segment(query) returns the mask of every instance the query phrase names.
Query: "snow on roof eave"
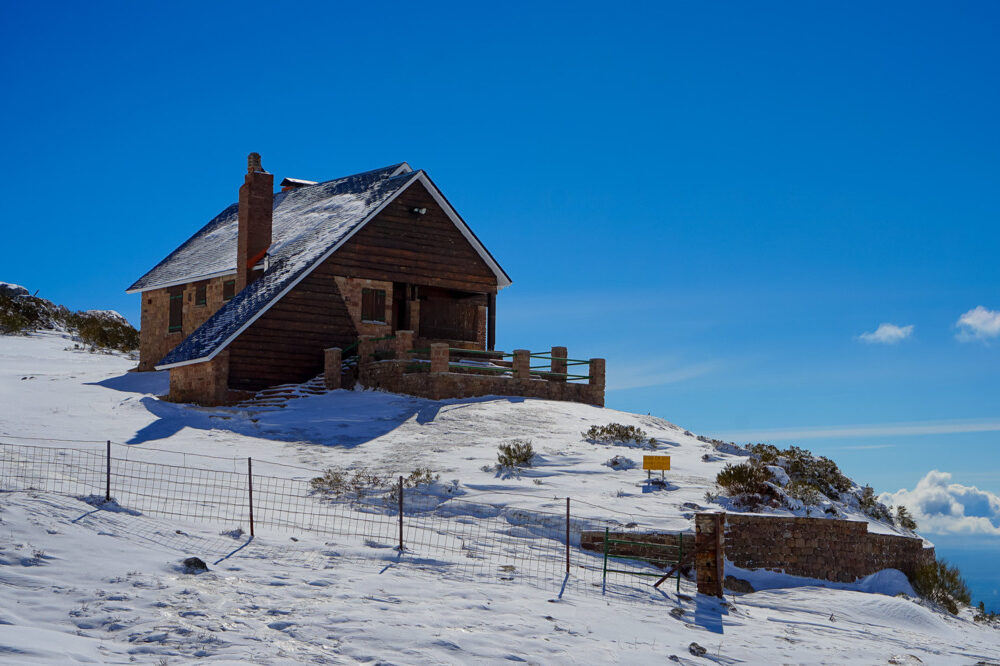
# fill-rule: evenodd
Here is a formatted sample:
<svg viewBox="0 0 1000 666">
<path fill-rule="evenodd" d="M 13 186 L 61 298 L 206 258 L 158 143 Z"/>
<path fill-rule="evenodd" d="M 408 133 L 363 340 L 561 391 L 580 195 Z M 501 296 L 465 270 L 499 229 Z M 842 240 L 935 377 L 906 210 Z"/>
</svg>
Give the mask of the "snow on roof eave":
<svg viewBox="0 0 1000 666">
<path fill-rule="evenodd" d="M 497 277 L 498 289 L 502 289 L 511 284 L 511 280 L 488 251 L 424 172 L 420 170 L 413 172 L 405 162 L 395 173 L 414 173 L 413 177 L 383 202 L 332 247 L 322 254 L 304 271 L 255 313 L 231 335 L 219 344 L 208 354 L 197 358 L 154 366 L 156 370 L 164 370 L 212 360 L 233 341 L 308 275 L 346 243 L 415 182 L 421 182 L 463 235 L 472 245 Z"/>
<path fill-rule="evenodd" d="M 126 294 L 132 294 L 183 285 L 193 282 L 229 275 L 234 275 L 237 269 L 234 265 L 232 268 L 222 271 L 218 271 L 208 274 L 192 276 L 170 282 L 137 288 L 130 288 L 125 291 Z"/>
</svg>

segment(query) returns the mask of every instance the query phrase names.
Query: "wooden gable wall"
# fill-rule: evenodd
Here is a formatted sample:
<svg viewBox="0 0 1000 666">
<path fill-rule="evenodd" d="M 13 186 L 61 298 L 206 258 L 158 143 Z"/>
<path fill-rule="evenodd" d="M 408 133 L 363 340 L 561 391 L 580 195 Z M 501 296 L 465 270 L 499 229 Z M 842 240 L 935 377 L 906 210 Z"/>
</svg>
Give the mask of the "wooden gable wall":
<svg viewBox="0 0 1000 666">
<path fill-rule="evenodd" d="M 420 182 L 416 182 L 401 194 L 332 256 L 323 267 L 328 273 L 353 277 L 413 283 L 462 290 L 488 293 L 497 291 L 497 277 Z M 418 215 L 411 212 L 415 208 L 426 208 L 426 214 Z"/>
<path fill-rule="evenodd" d="M 254 391 L 281 383 L 303 382 L 322 372 L 324 349 L 331 347 L 345 348 L 356 340 L 357 332 L 335 281 L 314 271 L 267 311 L 234 341 L 229 345 L 229 386 L 233 389 Z"/>
<path fill-rule="evenodd" d="M 334 346 L 345 348 L 357 339 L 358 335 L 334 276 L 351 277 L 426 285 L 472 292 L 496 293 L 498 280 L 495 275 L 420 182 L 412 185 L 230 344 L 229 387 L 240 390 L 257 390 L 277 384 L 306 381 L 323 371 L 323 350 Z M 415 208 L 427 208 L 426 215 L 417 215 L 411 211 Z"/>
</svg>

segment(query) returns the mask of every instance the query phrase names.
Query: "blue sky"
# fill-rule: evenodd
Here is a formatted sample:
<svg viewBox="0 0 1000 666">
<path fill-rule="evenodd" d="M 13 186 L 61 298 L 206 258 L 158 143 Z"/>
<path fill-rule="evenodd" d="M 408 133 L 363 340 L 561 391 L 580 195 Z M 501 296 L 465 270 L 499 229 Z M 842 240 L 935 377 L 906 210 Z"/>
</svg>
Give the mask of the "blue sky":
<svg viewBox="0 0 1000 666">
<path fill-rule="evenodd" d="M 323 180 L 404 160 L 427 170 L 512 276 L 515 284 L 499 296 L 499 347 L 569 346 L 571 355 L 608 358 L 611 407 L 663 416 L 698 432 L 803 445 L 835 458 L 849 474 L 882 490 L 914 489 L 931 469 L 949 473 L 953 483 L 1000 495 L 1000 338 L 989 328 L 1000 315 L 1000 80 L 1000 7 L 993 3 L 577 3 L 572 11 L 539 3 L 447 3 L 359 6 L 196 3 L 4 3 L 0 11 L 3 232 L 0 277 L 74 308 L 115 308 L 138 323 L 138 297 L 124 295 L 124 288 L 236 198 L 248 151 L 257 151 L 275 175 Z M 978 308 L 981 338 L 960 340 L 959 317 Z M 890 344 L 858 338 L 892 323 L 907 337 Z"/>
</svg>

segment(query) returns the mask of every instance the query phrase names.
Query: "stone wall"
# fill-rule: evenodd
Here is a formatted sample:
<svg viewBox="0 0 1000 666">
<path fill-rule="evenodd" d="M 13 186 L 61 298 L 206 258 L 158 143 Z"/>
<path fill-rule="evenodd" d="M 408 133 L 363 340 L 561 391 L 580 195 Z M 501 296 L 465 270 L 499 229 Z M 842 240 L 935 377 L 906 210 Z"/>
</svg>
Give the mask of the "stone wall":
<svg viewBox="0 0 1000 666">
<path fill-rule="evenodd" d="M 168 332 L 169 320 L 169 295 L 172 288 L 155 289 L 141 293 L 140 354 L 139 371 L 153 370 L 155 365 L 171 350 L 202 324 L 224 304 L 223 295 L 223 282 L 235 279 L 235 274 L 206 279 L 206 302 L 203 306 L 195 303 L 195 294 L 198 282 L 194 282 L 183 285 L 183 305 L 182 330 L 174 333 Z"/>
<path fill-rule="evenodd" d="M 205 406 L 228 404 L 239 397 L 228 389 L 228 376 L 229 364 L 228 351 L 223 351 L 210 361 L 175 367 L 170 370 L 170 391 L 168 399 L 174 402 L 195 402 Z"/>
<path fill-rule="evenodd" d="M 363 364 L 359 369 L 359 381 L 364 387 L 417 396 L 435 400 L 487 396 L 491 395 L 524 397 L 576 402 L 604 407 L 604 383 L 577 383 L 476 374 L 474 370 L 439 372 L 405 372 L 410 361 L 390 361 Z"/>
<path fill-rule="evenodd" d="M 393 282 L 339 276 L 335 276 L 337 284 L 359 336 L 369 336 L 380 337 L 390 334 L 393 328 Z M 386 306 L 385 323 L 380 323 L 362 321 L 362 292 L 363 288 L 377 289 L 385 291 Z"/>
<path fill-rule="evenodd" d="M 864 522 L 815 518 L 791 518 L 726 514 L 725 553 L 727 559 L 740 568 L 777 570 L 794 575 L 839 582 L 851 582 L 886 568 L 896 568 L 912 577 L 918 567 L 933 560 L 934 548 L 924 548 L 922 540 L 917 538 L 868 533 L 868 525 Z"/>
</svg>

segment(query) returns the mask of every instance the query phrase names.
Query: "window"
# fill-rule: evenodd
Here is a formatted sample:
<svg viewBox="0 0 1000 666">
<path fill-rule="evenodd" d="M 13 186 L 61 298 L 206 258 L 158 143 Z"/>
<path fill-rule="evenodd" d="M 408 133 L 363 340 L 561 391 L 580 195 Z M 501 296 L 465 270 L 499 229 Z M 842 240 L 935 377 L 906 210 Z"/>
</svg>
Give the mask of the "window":
<svg viewBox="0 0 1000 666">
<path fill-rule="evenodd" d="M 205 306 L 207 303 L 207 282 L 200 282 L 196 284 L 195 291 L 195 305 L 200 306 Z"/>
<path fill-rule="evenodd" d="M 176 287 L 169 290 L 169 311 L 168 332 L 178 332 L 182 330 L 183 318 L 183 287 Z"/>
<path fill-rule="evenodd" d="M 234 297 L 235 293 L 235 280 L 228 280 L 223 282 L 223 300 L 226 301 L 230 300 Z"/>
<path fill-rule="evenodd" d="M 383 323 L 386 321 L 386 294 L 385 290 L 362 288 L 362 300 L 361 317 L 363 321 L 367 321 Z"/>
</svg>

